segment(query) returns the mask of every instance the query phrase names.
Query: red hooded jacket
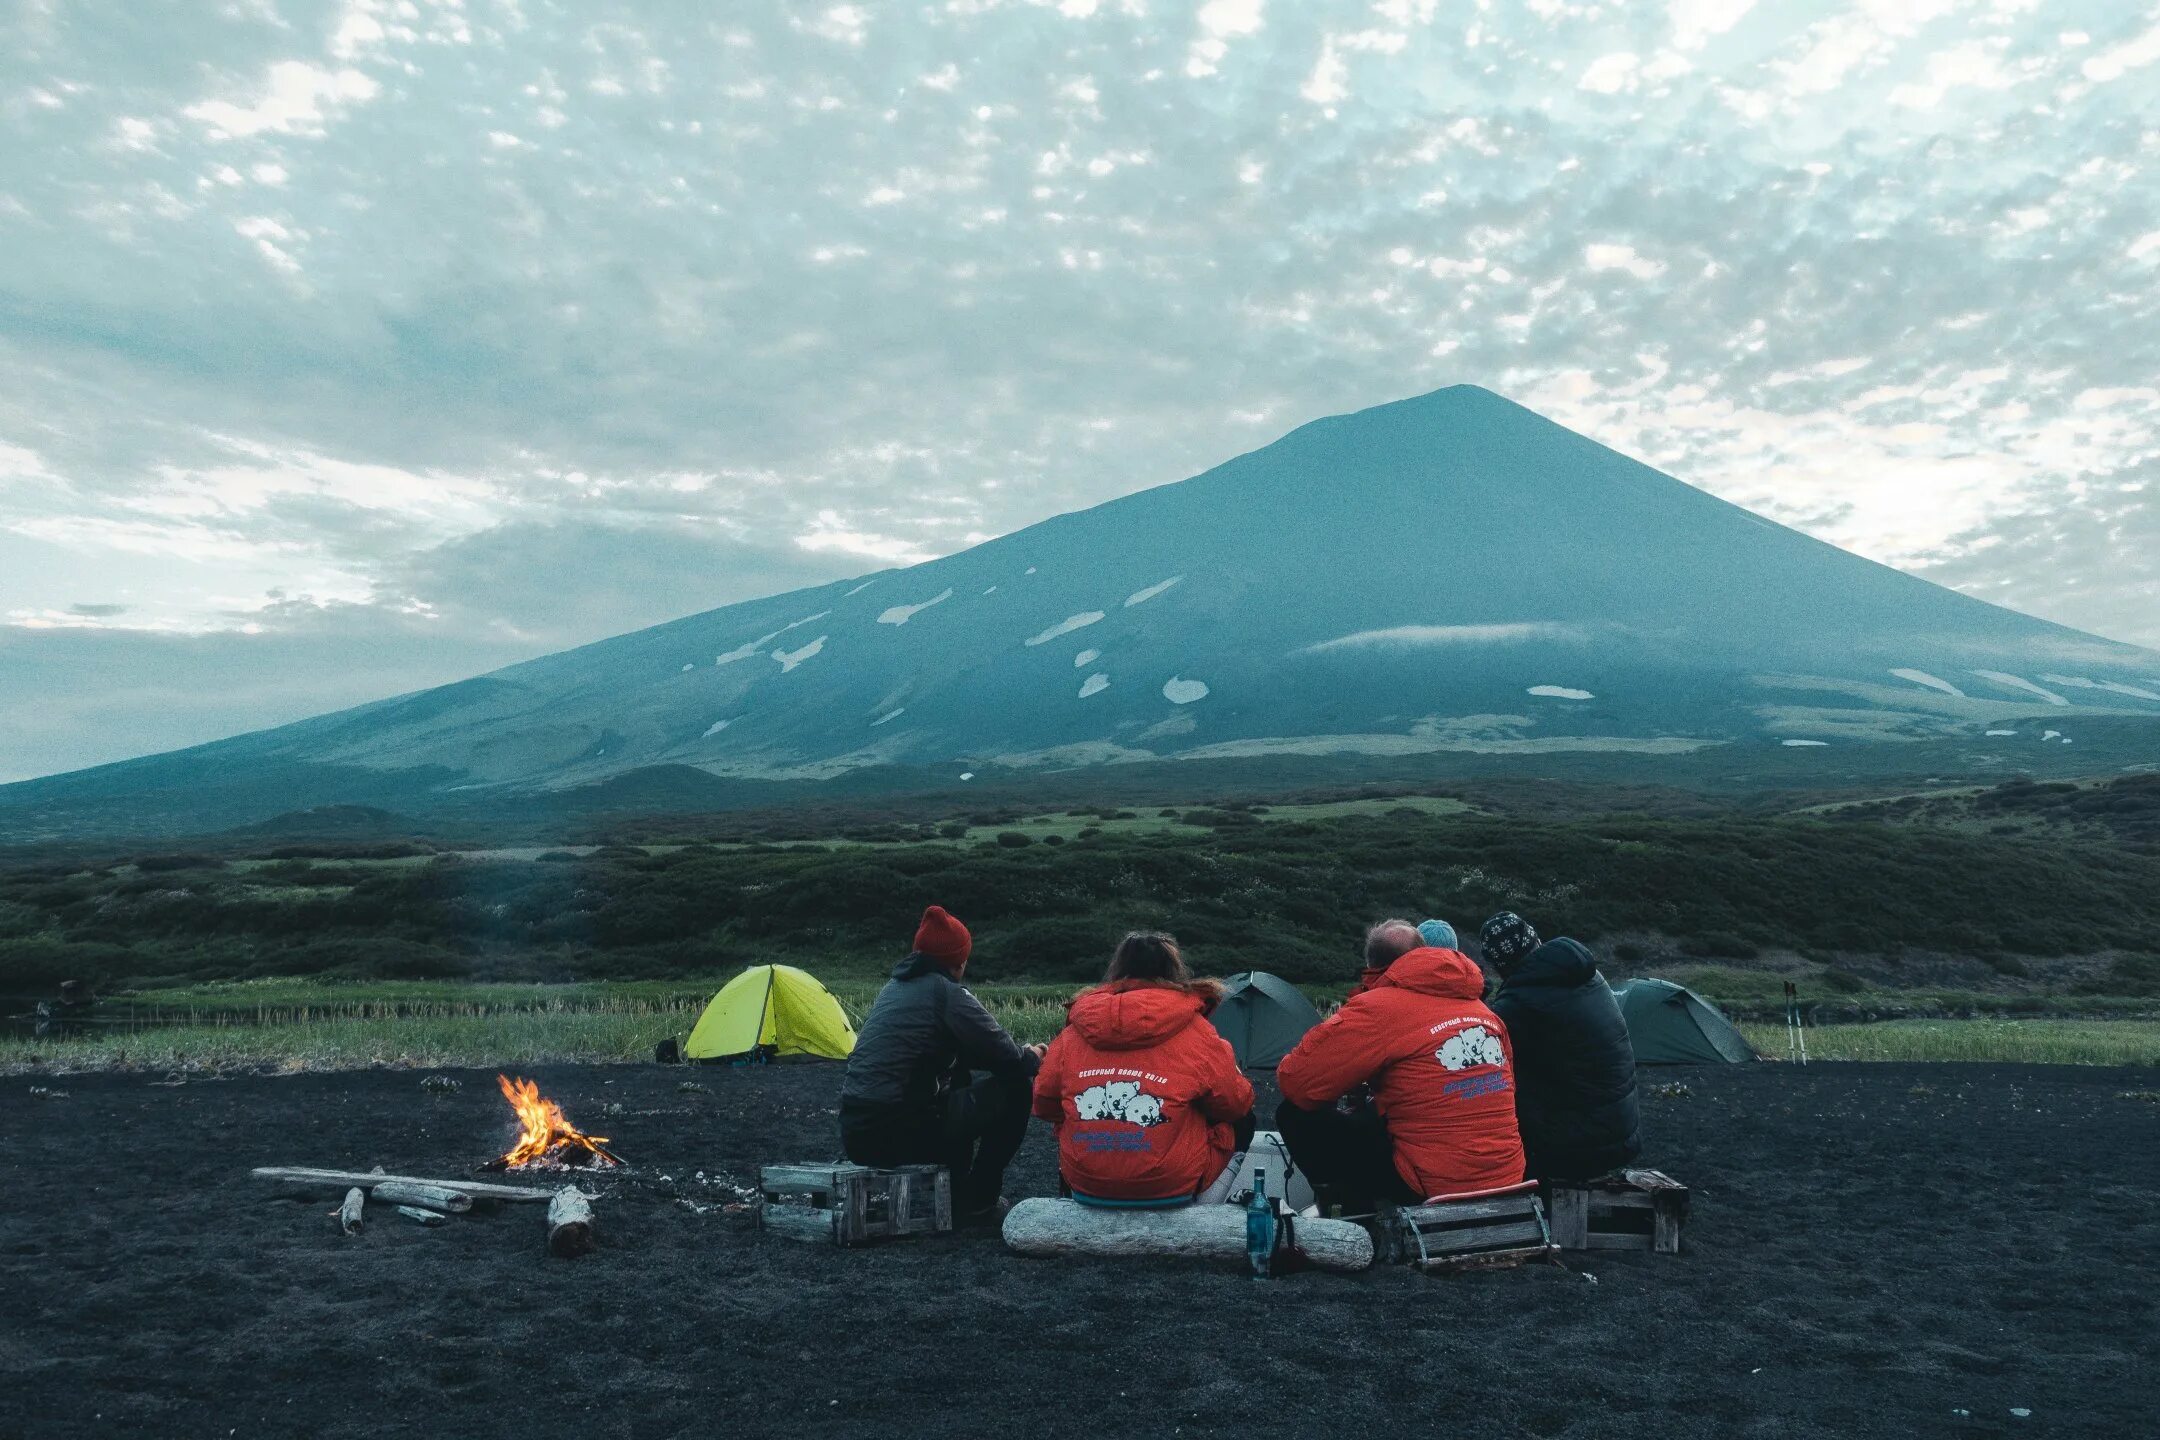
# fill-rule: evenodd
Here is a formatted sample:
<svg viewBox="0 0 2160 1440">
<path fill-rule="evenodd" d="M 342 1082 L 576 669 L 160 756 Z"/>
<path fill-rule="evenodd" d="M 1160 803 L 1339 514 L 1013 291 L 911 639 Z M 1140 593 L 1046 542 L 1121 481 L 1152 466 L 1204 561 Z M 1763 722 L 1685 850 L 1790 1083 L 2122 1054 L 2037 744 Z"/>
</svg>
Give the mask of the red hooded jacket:
<svg viewBox="0 0 2160 1440">
<path fill-rule="evenodd" d="M 1202 997 L 1168 984 L 1122 980 L 1083 993 L 1069 1007 L 1069 1024 L 1049 1045 L 1035 1082 L 1033 1112 L 1056 1127 L 1062 1173 L 1076 1194 L 1107 1200 L 1164 1200 L 1193 1195 L 1215 1180 L 1236 1150 L 1232 1124 L 1252 1111 L 1255 1095 L 1230 1046 L 1206 1019 Z"/>
<path fill-rule="evenodd" d="M 1396 1170 L 1419 1195 L 1431 1196 L 1516 1184 L 1524 1178 L 1524 1155 L 1516 1120 L 1511 1043 L 1504 1025 L 1481 1001 L 1485 979 L 1476 963 L 1454 950 L 1426 947 L 1409 951 L 1347 999 L 1336 1013 L 1311 1030 L 1278 1067 L 1277 1083 L 1285 1099 L 1307 1109 L 1329 1105 L 1362 1082 L 1374 1081 L 1376 1104 L 1393 1139 Z"/>
</svg>

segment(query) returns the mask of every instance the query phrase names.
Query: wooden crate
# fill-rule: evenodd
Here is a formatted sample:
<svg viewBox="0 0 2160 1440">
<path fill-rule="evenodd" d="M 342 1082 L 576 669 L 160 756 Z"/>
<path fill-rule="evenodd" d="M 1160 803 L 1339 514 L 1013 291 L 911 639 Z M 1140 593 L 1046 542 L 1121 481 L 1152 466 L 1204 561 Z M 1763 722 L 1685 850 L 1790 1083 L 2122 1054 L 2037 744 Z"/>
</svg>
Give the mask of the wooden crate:
<svg viewBox="0 0 2160 1440">
<path fill-rule="evenodd" d="M 1465 1196 L 1440 1198 L 1394 1211 L 1386 1248 L 1389 1258 L 1428 1271 L 1455 1270 L 1519 1264 L 1526 1260 L 1553 1258 L 1557 1252 L 1536 1187 L 1528 1184 L 1508 1189 Z"/>
<path fill-rule="evenodd" d="M 1641 1251 L 1670 1255 L 1680 1253 L 1682 1225 L 1689 1209 L 1689 1189 L 1657 1170 L 1628 1170 L 1587 1182 L 1546 1182 L 1553 1238 L 1563 1249 Z"/>
<path fill-rule="evenodd" d="M 760 1169 L 759 1228 L 778 1235 L 851 1247 L 879 1240 L 950 1231 L 953 1227 L 949 1173 L 944 1167 L 924 1165 L 879 1170 L 845 1163 L 771 1165 Z"/>
</svg>

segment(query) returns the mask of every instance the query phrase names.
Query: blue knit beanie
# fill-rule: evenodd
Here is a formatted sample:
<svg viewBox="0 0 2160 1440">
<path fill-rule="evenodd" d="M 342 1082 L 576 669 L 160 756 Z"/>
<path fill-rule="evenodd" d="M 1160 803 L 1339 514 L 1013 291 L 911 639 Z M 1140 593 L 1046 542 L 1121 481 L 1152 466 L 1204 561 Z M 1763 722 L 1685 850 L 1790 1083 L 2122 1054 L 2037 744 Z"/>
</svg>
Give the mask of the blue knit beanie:
<svg viewBox="0 0 2160 1440">
<path fill-rule="evenodd" d="M 1436 919 L 1426 919 L 1416 928 L 1425 946 L 1452 950 L 1460 948 L 1456 931 L 1447 921 Z"/>
</svg>

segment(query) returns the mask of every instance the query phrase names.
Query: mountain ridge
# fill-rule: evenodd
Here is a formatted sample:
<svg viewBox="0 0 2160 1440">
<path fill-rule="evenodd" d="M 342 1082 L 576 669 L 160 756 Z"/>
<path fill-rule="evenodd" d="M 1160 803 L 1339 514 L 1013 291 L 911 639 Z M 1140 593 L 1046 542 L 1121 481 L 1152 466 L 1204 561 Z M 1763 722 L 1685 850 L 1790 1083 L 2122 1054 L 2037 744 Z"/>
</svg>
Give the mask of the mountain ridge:
<svg viewBox="0 0 2160 1440">
<path fill-rule="evenodd" d="M 258 764 L 344 777 L 309 802 L 374 804 L 571 789 L 651 766 L 680 765 L 743 780 L 817 779 L 869 768 L 943 770 L 1317 754 L 1541 756 L 1565 751 L 1656 757 L 1755 743 L 1814 748 L 1970 737 L 1979 769 L 2016 763 L 2016 741 L 2075 745 L 2076 736 L 1986 735 L 2032 714 L 2160 716 L 2160 655 L 2009 611 L 1838 549 L 1683 483 L 1480 387 L 1458 386 L 1308 423 L 1203 473 L 1051 518 L 940 559 L 701 612 L 452 683 L 176 752 L 0 787 L 0 810 L 64 818 L 72 798 L 186 790 L 190 775 Z"/>
</svg>

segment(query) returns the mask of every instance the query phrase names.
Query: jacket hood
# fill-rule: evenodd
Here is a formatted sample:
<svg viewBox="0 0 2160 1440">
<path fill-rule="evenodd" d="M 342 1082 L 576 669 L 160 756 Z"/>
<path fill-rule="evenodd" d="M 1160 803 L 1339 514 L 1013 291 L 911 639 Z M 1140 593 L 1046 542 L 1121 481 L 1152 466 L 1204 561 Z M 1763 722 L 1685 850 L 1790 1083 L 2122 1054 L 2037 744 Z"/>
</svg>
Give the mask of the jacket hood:
<svg viewBox="0 0 2160 1440">
<path fill-rule="evenodd" d="M 1094 1047 L 1107 1050 L 1140 1049 L 1160 1044 L 1202 1016 L 1206 1007 L 1201 996 L 1172 986 L 1142 981 L 1119 981 L 1082 993 L 1069 1005 L 1069 1023 Z"/>
<path fill-rule="evenodd" d="M 932 974 L 941 974 L 951 978 L 952 972 L 947 963 L 935 957 L 918 952 L 912 952 L 892 970 L 890 978 L 896 980 L 906 980 Z"/>
<path fill-rule="evenodd" d="M 1481 1000 L 1485 990 L 1485 975 L 1477 963 L 1461 952 L 1434 947 L 1420 947 L 1399 957 L 1373 981 L 1370 988 L 1400 988 L 1423 994 L 1462 1000 Z"/>
<path fill-rule="evenodd" d="M 1506 986 L 1544 985 L 1566 987 L 1586 983 L 1597 974 L 1597 959 L 1582 945 L 1573 939 L 1562 937 L 1543 943 L 1506 974 Z"/>
</svg>

